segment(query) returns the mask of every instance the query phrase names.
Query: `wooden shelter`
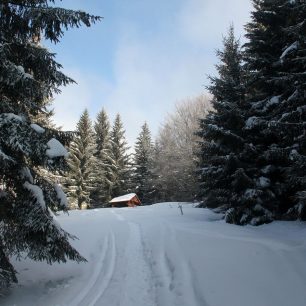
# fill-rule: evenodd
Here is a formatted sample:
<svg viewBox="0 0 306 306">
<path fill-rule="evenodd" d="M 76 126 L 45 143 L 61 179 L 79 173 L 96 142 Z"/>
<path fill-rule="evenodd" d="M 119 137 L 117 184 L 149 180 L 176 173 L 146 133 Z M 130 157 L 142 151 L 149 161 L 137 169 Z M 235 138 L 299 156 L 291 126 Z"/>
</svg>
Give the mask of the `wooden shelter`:
<svg viewBox="0 0 306 306">
<path fill-rule="evenodd" d="M 110 203 L 112 207 L 133 207 L 139 205 L 141 205 L 141 202 L 135 193 L 131 193 L 129 194 L 123 195 L 112 199 L 109 203 Z"/>
</svg>

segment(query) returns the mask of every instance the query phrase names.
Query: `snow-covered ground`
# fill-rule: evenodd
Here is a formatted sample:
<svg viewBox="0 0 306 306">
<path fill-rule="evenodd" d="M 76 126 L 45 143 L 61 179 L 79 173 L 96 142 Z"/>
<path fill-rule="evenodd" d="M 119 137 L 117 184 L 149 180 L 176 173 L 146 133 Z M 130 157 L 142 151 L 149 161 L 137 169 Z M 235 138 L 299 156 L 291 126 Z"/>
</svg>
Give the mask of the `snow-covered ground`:
<svg viewBox="0 0 306 306">
<path fill-rule="evenodd" d="M 78 306 L 154 306 L 290 306 L 306 306 L 306 224 L 298 222 L 276 222 L 258 227 L 240 227 L 223 223 L 219 216 L 205 209 L 198 209 L 189 204 L 183 205 L 184 216 L 180 212 L 177 203 L 162 203 L 146 207 L 103 209 L 83 211 L 72 211 L 69 215 L 59 215 L 58 220 L 67 231 L 78 236 L 79 240 L 73 242 L 76 248 L 88 259 L 88 263 L 78 264 L 71 262 L 50 266 L 44 263 L 37 263 L 28 260 L 14 263 L 18 271 L 19 283 L 13 289 L 10 296 L 0 300 L 2 306 Z"/>
</svg>

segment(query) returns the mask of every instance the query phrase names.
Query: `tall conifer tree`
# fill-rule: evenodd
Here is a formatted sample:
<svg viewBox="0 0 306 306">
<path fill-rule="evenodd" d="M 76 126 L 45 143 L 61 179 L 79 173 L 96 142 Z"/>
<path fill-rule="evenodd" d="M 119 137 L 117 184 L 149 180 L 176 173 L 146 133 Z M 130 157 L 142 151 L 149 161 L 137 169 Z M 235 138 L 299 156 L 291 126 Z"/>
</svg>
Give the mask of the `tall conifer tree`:
<svg viewBox="0 0 306 306">
<path fill-rule="evenodd" d="M 66 183 L 68 196 L 70 201 L 70 205 L 76 204 L 77 207 L 81 209 L 83 205 L 90 207 L 91 202 L 90 193 L 93 188 L 95 163 L 95 159 L 94 154 L 95 150 L 94 141 L 94 136 L 91 121 L 87 109 L 82 114 L 78 123 L 77 124 L 76 135 L 70 146 L 68 163 L 69 165 L 69 170 Z"/>
<path fill-rule="evenodd" d="M 286 111 L 278 115 L 278 119 L 281 123 L 281 128 L 283 135 L 287 129 L 292 129 L 292 133 L 286 135 L 283 146 L 285 147 L 289 144 L 291 150 L 289 154 L 290 166 L 285 172 L 285 178 L 289 185 L 293 186 L 292 191 L 293 196 L 290 199 L 289 209 L 285 214 L 285 218 L 306 220 L 306 125 L 306 77 L 305 73 L 306 65 L 306 24 L 305 20 L 306 12 L 306 5 L 305 1 L 293 1 L 289 4 L 290 16 L 291 21 L 284 30 L 284 33 L 287 39 L 285 44 L 282 49 L 282 54 L 280 58 L 280 63 L 282 67 L 282 71 L 279 76 L 279 80 L 281 81 L 284 88 L 284 102 Z M 289 81 L 290 87 L 287 86 Z"/>
<path fill-rule="evenodd" d="M 227 36 L 223 40 L 223 49 L 216 52 L 221 62 L 216 66 L 218 74 L 218 77 L 210 77 L 211 84 L 208 88 L 210 92 L 213 96 L 212 103 L 214 110 L 210 112 L 208 116 L 200 121 L 200 130 L 198 134 L 201 138 L 200 145 L 200 165 L 199 169 L 201 185 L 201 192 L 200 194 L 203 198 L 203 205 L 212 208 L 218 208 L 225 211 L 237 203 L 239 196 L 239 179 L 243 174 L 242 164 L 239 155 L 244 146 L 244 140 L 242 130 L 244 126 L 244 92 L 243 81 L 244 75 L 242 67 L 242 55 L 239 42 L 234 35 L 234 29 L 231 25 Z"/>
<path fill-rule="evenodd" d="M 153 163 L 153 159 L 154 149 L 148 124 L 144 123 L 145 124 L 141 127 L 141 131 L 138 137 L 135 145 L 134 162 L 134 170 L 133 181 L 135 188 L 137 194 L 143 204 L 149 204 L 153 203 L 155 190 L 154 189 L 154 179 L 153 170 L 154 166 Z"/>
<path fill-rule="evenodd" d="M 64 166 L 67 152 L 63 145 L 67 145 L 70 139 L 70 135 L 44 125 L 43 121 L 33 121 L 44 113 L 46 105 L 55 93 L 59 93 L 59 87 L 66 85 L 74 81 L 60 71 L 61 66 L 54 60 L 54 55 L 40 45 L 39 40 L 43 38 L 57 43 L 63 34 L 62 28 L 79 27 L 81 23 L 87 26 L 99 19 L 82 12 L 53 7 L 54 1 L 31 0 L 9 1 L 3 0 L 0 4 L 0 147 L 0 196 L 1 200 L 0 217 L 0 295 L 11 281 L 16 281 L 15 272 L 8 259 L 10 255 L 24 255 L 35 260 L 44 260 L 50 263 L 58 261 L 64 262 L 68 259 L 79 261 L 85 260 L 79 254 L 69 243 L 70 235 L 59 227 L 52 212 L 57 209 L 67 209 L 65 197 L 61 188 L 50 179 L 43 177 L 37 169 L 43 168 L 49 171 L 55 171 Z"/>
<path fill-rule="evenodd" d="M 91 196 L 95 206 L 107 206 L 107 204 L 111 198 L 111 194 L 112 184 L 114 176 L 113 174 L 114 170 L 112 155 L 110 133 L 110 125 L 108 117 L 106 112 L 103 108 L 98 114 L 94 127 L 95 133 L 95 137 L 96 149 L 95 153 L 96 161 L 95 171 L 94 188 Z"/>
<path fill-rule="evenodd" d="M 113 162 L 112 168 L 113 166 L 112 193 L 112 197 L 116 197 L 131 191 L 130 189 L 131 181 L 131 169 L 130 158 L 128 152 L 127 153 L 128 148 L 127 143 L 125 137 L 125 132 L 121 118 L 119 114 L 117 114 L 112 128 L 111 135 L 111 149 L 112 153 L 111 158 Z"/>
<path fill-rule="evenodd" d="M 303 25 L 305 13 L 305 4 L 299 1 L 275 0 L 277 1 L 257 0 L 253 3 L 255 9 L 252 15 L 252 20 L 247 26 L 247 36 L 249 40 L 245 46 L 245 53 L 246 67 L 250 72 L 247 88 L 248 98 L 248 108 L 245 129 L 250 150 L 244 152 L 243 156 L 249 183 L 245 191 L 245 197 L 249 199 L 233 213 L 235 217 L 232 221 L 239 224 L 242 216 L 244 221 L 257 224 L 283 218 L 305 218 L 305 211 L 302 197 L 304 188 L 303 178 L 305 166 L 305 112 L 304 108 L 305 102 L 304 92 L 305 88 L 305 58 L 305 29 Z"/>
</svg>

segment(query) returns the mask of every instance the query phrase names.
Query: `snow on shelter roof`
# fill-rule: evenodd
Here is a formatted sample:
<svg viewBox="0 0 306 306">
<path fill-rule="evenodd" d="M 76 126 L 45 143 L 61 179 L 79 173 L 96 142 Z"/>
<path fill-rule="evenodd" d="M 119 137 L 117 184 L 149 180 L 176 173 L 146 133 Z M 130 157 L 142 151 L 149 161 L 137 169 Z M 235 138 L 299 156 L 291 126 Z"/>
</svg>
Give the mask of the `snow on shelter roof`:
<svg viewBox="0 0 306 306">
<path fill-rule="evenodd" d="M 109 203 L 118 202 L 122 202 L 131 200 L 132 198 L 136 196 L 136 194 L 135 193 L 132 193 L 124 195 L 117 197 L 113 198 Z"/>
</svg>

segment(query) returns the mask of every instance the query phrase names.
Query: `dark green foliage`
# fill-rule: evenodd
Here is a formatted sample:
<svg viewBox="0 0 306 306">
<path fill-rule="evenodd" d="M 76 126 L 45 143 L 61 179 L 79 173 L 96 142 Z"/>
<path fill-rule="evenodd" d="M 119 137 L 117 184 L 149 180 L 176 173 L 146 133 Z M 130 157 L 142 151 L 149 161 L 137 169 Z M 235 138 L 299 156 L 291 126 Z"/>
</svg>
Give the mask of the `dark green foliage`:
<svg viewBox="0 0 306 306">
<path fill-rule="evenodd" d="M 218 50 L 217 55 L 221 62 L 216 66 L 218 73 L 218 77 L 210 77 L 211 84 L 208 88 L 213 97 L 212 102 L 214 110 L 210 112 L 208 116 L 200 121 L 200 130 L 198 134 L 202 139 L 200 143 L 201 149 L 200 168 L 199 172 L 201 179 L 201 195 L 203 198 L 203 205 L 212 208 L 221 208 L 225 210 L 236 204 L 238 199 L 241 195 L 243 185 L 247 186 L 251 184 L 246 177 L 243 168 L 243 164 L 240 157 L 240 153 L 243 149 L 245 145 L 243 132 L 244 122 L 244 73 L 242 69 L 242 56 L 238 40 L 235 39 L 233 26 L 231 27 L 227 36 L 223 41 L 223 50 Z"/>
<path fill-rule="evenodd" d="M 284 5 L 284 9 L 289 16 L 286 26 L 283 30 L 283 34 L 286 38 L 286 42 L 282 45 L 282 54 L 279 61 L 279 70 L 276 76 L 273 80 L 278 88 L 281 86 L 280 94 L 282 94 L 282 102 L 275 113 L 275 117 L 272 123 L 272 129 L 278 134 L 282 134 L 281 149 L 286 154 L 285 159 L 289 165 L 284 171 L 284 179 L 288 192 L 286 196 L 287 203 L 281 207 L 281 213 L 285 212 L 285 218 L 298 219 L 306 220 L 305 181 L 306 183 L 306 88 L 306 25 L 305 21 L 306 9 L 306 2 L 300 0 Z M 280 195 L 281 199 L 283 200 L 284 195 Z"/>
<path fill-rule="evenodd" d="M 42 171 L 51 172 L 65 168 L 65 157 L 67 153 L 63 145 L 67 145 L 71 139 L 71 134 L 62 132 L 44 125 L 42 118 L 46 118 L 47 112 L 46 107 L 54 94 L 59 92 L 59 87 L 66 85 L 74 81 L 58 70 L 62 67 L 54 60 L 54 55 L 40 45 L 40 37 L 58 42 L 63 33 L 62 28 L 74 27 L 83 24 L 88 26 L 99 18 L 85 13 L 51 7 L 49 4 L 55 2 L 32 0 L 11 1 L 1 0 L 0 5 L 0 140 L 0 197 L 1 201 L 0 216 L 0 295 L 9 283 L 16 280 L 15 272 L 8 259 L 8 255 L 19 256 L 23 255 L 35 260 L 44 260 L 50 263 L 58 261 L 64 262 L 68 259 L 79 261 L 85 260 L 69 243 L 69 238 L 74 238 L 59 227 L 51 210 L 66 209 L 65 198 L 61 189 L 52 179 L 42 175 Z M 38 122 L 41 126 L 33 124 Z"/>
<path fill-rule="evenodd" d="M 66 182 L 67 192 L 71 207 L 75 206 L 81 209 L 83 204 L 84 205 L 89 208 L 91 203 L 90 193 L 93 188 L 95 162 L 94 153 L 95 149 L 94 142 L 94 134 L 87 109 L 82 114 L 78 123 L 77 124 L 76 135 L 70 145 L 69 152 L 69 160 L 68 158 L 69 169 Z"/>
<path fill-rule="evenodd" d="M 4 293 L 5 295 L 6 291 L 9 287 L 10 283 L 15 282 L 17 282 L 16 273 L 7 256 L 4 252 L 4 248 L 3 245 L 0 245 L 0 289 L 1 287 L 0 294 L 0 298 Z"/>
<path fill-rule="evenodd" d="M 133 182 L 135 187 L 135 191 L 143 204 L 152 204 L 155 196 L 154 179 L 153 169 L 154 165 L 153 156 L 153 146 L 151 138 L 151 134 L 147 123 L 144 123 L 141 129 L 141 131 L 138 137 L 135 145 L 134 164 L 134 169 Z"/>
<path fill-rule="evenodd" d="M 110 125 L 108 117 L 104 109 L 98 113 L 96 121 L 94 126 L 95 134 L 95 138 L 96 148 L 95 153 L 96 161 L 95 170 L 94 187 L 91 193 L 91 197 L 93 202 L 93 206 L 98 207 L 108 206 L 108 203 L 111 199 L 112 182 L 114 181 L 114 175 L 113 173 L 115 169 L 113 162 L 112 155 L 111 143 L 110 134 Z"/>
<path fill-rule="evenodd" d="M 303 205 L 301 199 L 301 193 L 304 189 L 303 181 L 305 165 L 305 121 L 306 117 L 305 102 L 305 39 L 305 32 L 302 28 L 306 11 L 306 5 L 299 1 L 288 1 L 284 0 L 272 1 L 255 1 L 255 10 L 252 14 L 252 20 L 247 26 L 247 36 L 249 40 L 245 47 L 246 68 L 250 71 L 248 83 L 248 108 L 245 129 L 248 136 L 247 142 L 252 144 L 255 156 L 244 154 L 244 158 L 248 164 L 248 171 L 255 185 L 254 203 L 263 211 L 263 218 L 269 215 L 270 219 L 295 218 L 304 218 L 297 211 L 303 212 Z M 256 223 L 264 223 L 264 220 Z"/>
<path fill-rule="evenodd" d="M 305 27 L 306 5 L 304 1 L 270 0 L 254 0 L 254 10 L 251 22 L 246 25 L 248 42 L 244 45 L 244 67 L 247 72 L 245 95 L 245 103 L 233 108 L 238 116 L 235 120 L 227 120 L 232 117 L 226 113 L 222 118 L 222 126 L 213 123 L 223 112 L 223 103 L 214 105 L 216 109 L 216 115 L 212 114 L 208 119 L 214 121 L 209 126 L 208 121 L 202 120 L 203 138 L 212 142 L 202 144 L 204 165 L 208 157 L 208 167 L 203 167 L 202 172 L 205 200 L 206 205 L 226 211 L 225 218 L 227 222 L 238 224 L 250 223 L 257 225 L 277 219 L 305 219 L 305 175 L 306 171 L 305 142 L 305 126 L 306 118 L 305 99 L 306 69 Z M 212 79 L 213 84 L 210 90 L 217 101 L 220 95 L 220 86 L 216 79 Z M 234 122 L 238 123 L 230 132 L 223 127 L 226 122 Z M 230 91 L 224 91 L 223 101 L 230 101 L 233 96 Z M 230 65 L 224 65 L 224 72 L 234 75 Z M 222 70 L 218 69 L 220 75 Z"/>
<path fill-rule="evenodd" d="M 127 152 L 128 148 L 127 143 L 125 137 L 125 132 L 121 118 L 119 114 L 117 114 L 111 132 L 111 150 L 112 170 L 113 168 L 112 177 L 112 187 L 111 194 L 112 198 L 131 192 L 131 167 L 130 158 Z"/>
</svg>

